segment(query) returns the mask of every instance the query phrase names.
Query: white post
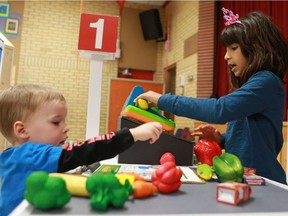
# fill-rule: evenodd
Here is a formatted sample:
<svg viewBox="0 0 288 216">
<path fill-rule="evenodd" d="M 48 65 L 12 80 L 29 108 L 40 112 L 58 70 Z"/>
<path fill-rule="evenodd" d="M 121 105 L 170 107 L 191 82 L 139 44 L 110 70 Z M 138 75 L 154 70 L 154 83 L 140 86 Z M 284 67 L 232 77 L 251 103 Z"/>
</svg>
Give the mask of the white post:
<svg viewBox="0 0 288 216">
<path fill-rule="evenodd" d="M 90 70 L 89 86 L 88 93 L 88 106 L 87 113 L 86 134 L 86 139 L 88 139 L 99 135 L 100 119 L 101 100 L 102 82 L 102 76 L 103 60 L 99 60 L 96 55 L 91 55 Z"/>
</svg>

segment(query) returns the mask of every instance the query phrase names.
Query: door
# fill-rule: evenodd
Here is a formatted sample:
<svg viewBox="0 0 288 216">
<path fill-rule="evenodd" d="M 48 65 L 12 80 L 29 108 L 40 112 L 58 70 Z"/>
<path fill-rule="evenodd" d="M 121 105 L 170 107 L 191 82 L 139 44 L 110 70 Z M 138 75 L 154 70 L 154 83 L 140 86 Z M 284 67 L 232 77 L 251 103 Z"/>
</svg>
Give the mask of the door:
<svg viewBox="0 0 288 216">
<path fill-rule="evenodd" d="M 111 79 L 110 84 L 110 89 L 109 110 L 108 132 L 117 130 L 118 120 L 119 117 L 126 100 L 130 94 L 134 86 L 142 86 L 145 92 L 150 90 L 163 94 L 164 90 L 164 84 L 159 82 L 146 81 L 138 80 L 123 79 L 119 78 L 121 79 Z"/>
</svg>

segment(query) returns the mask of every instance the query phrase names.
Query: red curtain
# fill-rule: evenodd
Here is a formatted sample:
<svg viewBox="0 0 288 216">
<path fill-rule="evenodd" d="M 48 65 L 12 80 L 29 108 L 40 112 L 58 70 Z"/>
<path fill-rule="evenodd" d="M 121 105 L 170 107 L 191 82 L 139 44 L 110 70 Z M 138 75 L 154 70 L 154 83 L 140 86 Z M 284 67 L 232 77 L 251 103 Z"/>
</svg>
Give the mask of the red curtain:
<svg viewBox="0 0 288 216">
<path fill-rule="evenodd" d="M 260 11 L 272 17 L 273 20 L 287 39 L 288 39 L 288 1 L 224 1 L 220 2 L 217 2 L 217 6 L 216 8 L 218 12 L 217 20 L 218 26 L 217 31 L 216 56 L 215 73 L 214 94 L 218 97 L 228 94 L 230 88 L 227 70 L 227 64 L 224 57 L 226 51 L 220 42 L 220 38 L 221 32 L 225 26 L 224 27 L 223 15 L 220 8 L 224 7 L 234 12 L 234 14 L 238 14 L 240 17 L 250 12 L 255 11 Z M 286 76 L 285 81 L 286 94 L 286 98 L 284 118 L 285 122 L 287 119 L 287 112 L 288 92 L 288 76 Z"/>
<path fill-rule="evenodd" d="M 117 0 L 119 5 L 119 11 L 120 15 L 121 15 L 124 8 L 125 0 Z"/>
</svg>

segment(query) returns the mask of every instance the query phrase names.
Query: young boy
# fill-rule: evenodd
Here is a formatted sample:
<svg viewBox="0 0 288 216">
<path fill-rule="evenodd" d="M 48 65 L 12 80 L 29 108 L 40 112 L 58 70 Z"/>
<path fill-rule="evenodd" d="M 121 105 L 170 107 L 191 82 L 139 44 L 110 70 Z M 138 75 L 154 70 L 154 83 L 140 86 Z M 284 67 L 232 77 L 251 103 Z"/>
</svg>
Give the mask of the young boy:
<svg viewBox="0 0 288 216">
<path fill-rule="evenodd" d="M 157 140 L 162 132 L 162 128 L 161 124 L 156 122 L 144 124 L 135 128 L 130 129 L 124 128 L 116 132 L 92 138 L 82 143 L 78 143 L 67 148 L 62 147 L 68 137 L 69 128 L 66 123 L 67 110 L 65 98 L 62 94 L 48 87 L 26 84 L 28 85 L 18 85 L 7 89 L 0 93 L 0 131 L 13 147 L 4 151 L 0 155 L 0 182 L 1 186 L 0 197 L 0 216 L 8 215 L 23 199 L 26 178 L 34 171 L 59 172 L 63 172 L 68 171 L 82 165 L 87 165 L 104 159 L 111 158 L 124 151 L 134 144 L 137 140 L 144 141 L 150 139 L 151 144 Z"/>
</svg>

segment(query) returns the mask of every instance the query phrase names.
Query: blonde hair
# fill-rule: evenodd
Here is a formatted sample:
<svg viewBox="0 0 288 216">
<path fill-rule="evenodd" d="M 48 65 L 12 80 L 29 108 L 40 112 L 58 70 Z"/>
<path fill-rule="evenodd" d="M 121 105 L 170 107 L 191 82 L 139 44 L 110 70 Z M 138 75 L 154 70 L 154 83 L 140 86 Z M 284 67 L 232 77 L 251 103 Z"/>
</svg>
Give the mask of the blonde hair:
<svg viewBox="0 0 288 216">
<path fill-rule="evenodd" d="M 24 121 L 33 113 L 34 113 L 39 106 L 47 102 L 62 102 L 66 103 L 64 96 L 60 93 L 49 87 L 32 84 L 20 84 L 15 86 L 10 87 L 0 92 L 0 131 L 7 140 L 12 139 L 14 136 L 13 130 L 13 126 L 16 121 Z"/>
</svg>

